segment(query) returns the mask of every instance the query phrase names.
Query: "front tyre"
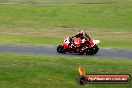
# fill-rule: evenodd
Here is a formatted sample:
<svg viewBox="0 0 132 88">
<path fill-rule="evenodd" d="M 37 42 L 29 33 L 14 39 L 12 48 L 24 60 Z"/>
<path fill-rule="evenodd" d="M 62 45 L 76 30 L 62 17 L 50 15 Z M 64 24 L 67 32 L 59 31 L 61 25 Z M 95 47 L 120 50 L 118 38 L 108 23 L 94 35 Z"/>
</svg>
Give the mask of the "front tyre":
<svg viewBox="0 0 132 88">
<path fill-rule="evenodd" d="M 88 48 L 86 52 L 87 55 L 93 55 L 97 53 L 99 49 L 97 45 L 95 44 L 92 48 Z"/>
<path fill-rule="evenodd" d="M 57 48 L 57 52 L 60 53 L 66 53 L 63 46 L 61 45 L 60 44 Z"/>
</svg>

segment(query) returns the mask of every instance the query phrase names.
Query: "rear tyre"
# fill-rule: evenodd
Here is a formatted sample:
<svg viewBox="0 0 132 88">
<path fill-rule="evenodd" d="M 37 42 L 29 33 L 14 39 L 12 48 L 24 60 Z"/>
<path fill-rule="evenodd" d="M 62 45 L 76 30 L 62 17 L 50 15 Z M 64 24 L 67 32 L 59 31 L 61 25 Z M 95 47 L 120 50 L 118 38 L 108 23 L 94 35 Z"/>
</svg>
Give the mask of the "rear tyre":
<svg viewBox="0 0 132 88">
<path fill-rule="evenodd" d="M 95 44 L 92 48 L 88 48 L 86 52 L 87 55 L 93 55 L 97 53 L 99 49 L 97 45 Z"/>
<path fill-rule="evenodd" d="M 66 53 L 63 46 L 61 45 L 60 44 L 57 48 L 57 52 L 60 53 Z"/>
</svg>

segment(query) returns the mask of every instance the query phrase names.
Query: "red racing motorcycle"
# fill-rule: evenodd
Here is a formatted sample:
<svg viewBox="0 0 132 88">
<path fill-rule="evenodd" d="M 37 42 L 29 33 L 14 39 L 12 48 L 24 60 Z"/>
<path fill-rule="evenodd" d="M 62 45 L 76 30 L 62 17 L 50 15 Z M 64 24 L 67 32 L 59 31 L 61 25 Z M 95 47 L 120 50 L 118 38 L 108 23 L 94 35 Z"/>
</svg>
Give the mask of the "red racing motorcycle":
<svg viewBox="0 0 132 88">
<path fill-rule="evenodd" d="M 97 40 L 91 40 L 90 38 L 86 38 L 84 42 L 81 38 L 75 38 L 73 39 L 73 43 L 74 47 L 71 47 L 70 37 L 66 37 L 68 38 L 65 38 L 61 45 L 60 44 L 57 48 L 57 52 L 60 53 L 68 53 L 66 52 L 70 53 L 74 53 L 83 54 L 92 55 L 96 54 L 99 50 L 98 46 L 96 45 L 101 41 Z"/>
</svg>

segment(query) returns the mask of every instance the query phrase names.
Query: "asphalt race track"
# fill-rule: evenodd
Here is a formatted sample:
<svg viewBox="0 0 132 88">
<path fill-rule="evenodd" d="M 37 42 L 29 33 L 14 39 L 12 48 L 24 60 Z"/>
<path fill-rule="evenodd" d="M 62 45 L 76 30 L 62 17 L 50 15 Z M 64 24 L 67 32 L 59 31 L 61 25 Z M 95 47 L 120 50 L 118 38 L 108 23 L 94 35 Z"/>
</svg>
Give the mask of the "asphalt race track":
<svg viewBox="0 0 132 88">
<path fill-rule="evenodd" d="M 13 52 L 17 53 L 28 54 L 33 54 L 48 55 L 62 55 L 62 54 L 57 53 L 56 51 L 56 47 L 50 46 L 20 46 L 6 45 L 0 45 L 0 52 L 9 52 L 13 53 Z M 97 54 L 96 55 L 88 56 L 90 55 L 75 55 L 77 56 L 93 57 L 103 57 L 118 58 L 125 58 L 132 59 L 132 50 L 123 50 L 115 49 L 105 48 L 101 48 Z M 74 56 L 75 54 L 74 55 L 72 54 L 67 54 L 69 53 L 63 55 L 65 55 L 70 55 Z"/>
</svg>

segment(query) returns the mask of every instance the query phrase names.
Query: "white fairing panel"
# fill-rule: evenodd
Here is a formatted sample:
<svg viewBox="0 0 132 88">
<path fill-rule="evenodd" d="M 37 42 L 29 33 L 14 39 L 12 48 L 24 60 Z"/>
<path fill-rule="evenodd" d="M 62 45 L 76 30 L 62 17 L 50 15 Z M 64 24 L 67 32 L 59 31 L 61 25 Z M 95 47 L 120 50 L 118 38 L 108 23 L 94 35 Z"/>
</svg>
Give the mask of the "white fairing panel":
<svg viewBox="0 0 132 88">
<path fill-rule="evenodd" d="M 100 43 L 100 41 L 98 40 L 93 40 L 94 45 Z"/>
<path fill-rule="evenodd" d="M 70 43 L 69 38 L 68 36 L 64 41 L 66 43 Z"/>
</svg>

